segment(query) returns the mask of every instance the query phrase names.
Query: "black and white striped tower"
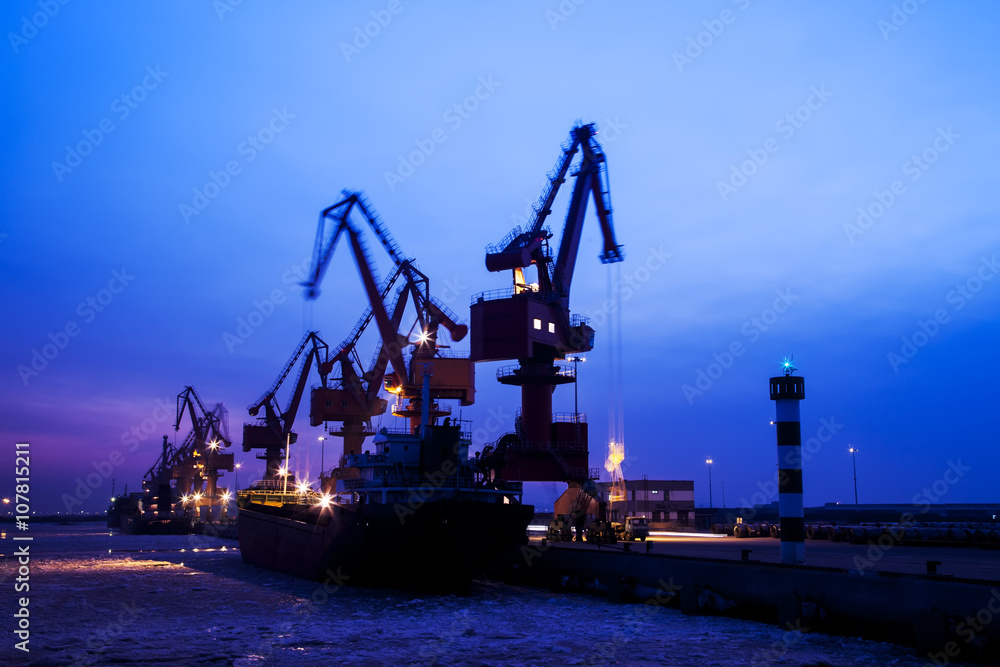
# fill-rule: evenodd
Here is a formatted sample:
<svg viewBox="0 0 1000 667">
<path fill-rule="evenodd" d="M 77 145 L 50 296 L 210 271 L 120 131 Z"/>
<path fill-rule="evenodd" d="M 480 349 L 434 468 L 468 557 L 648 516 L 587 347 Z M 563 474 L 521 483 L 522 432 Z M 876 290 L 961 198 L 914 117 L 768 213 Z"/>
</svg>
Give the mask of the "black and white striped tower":
<svg viewBox="0 0 1000 667">
<path fill-rule="evenodd" d="M 804 397 L 804 378 L 791 375 L 796 369 L 787 359 L 784 363 L 784 375 L 770 378 L 770 398 L 775 402 L 778 458 L 779 506 L 781 550 L 781 562 L 787 564 L 801 564 L 805 562 L 802 465 L 799 403 Z"/>
</svg>

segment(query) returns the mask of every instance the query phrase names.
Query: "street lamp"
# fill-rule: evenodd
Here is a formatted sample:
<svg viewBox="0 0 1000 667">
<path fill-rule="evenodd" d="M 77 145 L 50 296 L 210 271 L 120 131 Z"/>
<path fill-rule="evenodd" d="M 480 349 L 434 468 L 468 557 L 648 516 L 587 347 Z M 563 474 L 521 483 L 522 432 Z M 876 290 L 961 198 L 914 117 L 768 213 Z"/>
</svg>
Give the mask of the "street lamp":
<svg viewBox="0 0 1000 667">
<path fill-rule="evenodd" d="M 239 491 L 238 476 L 238 472 L 240 468 L 241 468 L 243 464 L 241 463 L 237 463 L 234 465 L 235 473 L 235 484 L 237 493 Z"/>
<path fill-rule="evenodd" d="M 857 478 L 856 471 L 856 456 L 855 456 L 859 449 L 852 447 L 854 446 L 849 446 L 849 451 L 852 455 L 852 459 L 854 478 L 855 506 L 858 504 Z"/>
<path fill-rule="evenodd" d="M 713 461 L 712 457 L 705 460 L 707 465 L 708 463 L 709 480 L 710 502 L 709 507 L 711 508 L 713 507 L 712 500 L 712 489 L 711 472 L 711 468 Z"/>
</svg>

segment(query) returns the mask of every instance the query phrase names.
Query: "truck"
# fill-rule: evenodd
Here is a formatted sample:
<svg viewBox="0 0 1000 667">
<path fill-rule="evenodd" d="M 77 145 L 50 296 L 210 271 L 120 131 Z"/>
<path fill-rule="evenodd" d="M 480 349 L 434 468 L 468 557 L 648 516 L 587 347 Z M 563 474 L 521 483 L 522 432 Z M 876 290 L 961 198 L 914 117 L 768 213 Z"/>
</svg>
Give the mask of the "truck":
<svg viewBox="0 0 1000 667">
<path fill-rule="evenodd" d="M 644 542 L 649 534 L 648 523 L 646 517 L 625 517 L 624 523 L 613 523 L 618 539 L 625 541 L 633 541 L 637 539 Z"/>
<path fill-rule="evenodd" d="M 617 542 L 618 538 L 615 526 L 612 522 L 605 520 L 595 520 L 588 526 L 586 536 L 588 542 L 602 544 L 613 544 Z"/>
<path fill-rule="evenodd" d="M 573 540 L 572 528 L 569 521 L 563 518 L 554 518 L 549 524 L 546 535 L 546 540 L 551 541 L 568 542 Z"/>
</svg>

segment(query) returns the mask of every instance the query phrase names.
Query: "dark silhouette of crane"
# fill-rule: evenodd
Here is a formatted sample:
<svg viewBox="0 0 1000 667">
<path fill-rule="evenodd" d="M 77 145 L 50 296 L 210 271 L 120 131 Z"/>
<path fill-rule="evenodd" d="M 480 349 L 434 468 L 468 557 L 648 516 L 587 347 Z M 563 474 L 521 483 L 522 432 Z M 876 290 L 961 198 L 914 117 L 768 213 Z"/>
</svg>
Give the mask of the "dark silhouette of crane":
<svg viewBox="0 0 1000 667">
<path fill-rule="evenodd" d="M 250 416 L 258 417 L 257 424 L 243 424 L 243 451 L 248 452 L 254 449 L 263 450 L 257 457 L 265 461 L 265 482 L 278 480 L 287 445 L 296 443 L 297 435 L 292 429 L 310 372 L 314 368 L 318 371 L 323 388 L 327 385 L 327 377 L 330 373 L 334 362 L 330 359 L 328 346 L 314 330 L 304 335 L 270 387 L 248 409 Z M 302 360 L 296 380 L 284 409 L 280 407 L 277 397 L 278 391 L 293 369 L 301 356 Z"/>
<path fill-rule="evenodd" d="M 615 240 L 605 157 L 595 137 L 595 125 L 575 125 L 535 207 L 529 228 L 515 228 L 500 243 L 487 247 L 486 268 L 492 272 L 511 270 L 514 284 L 509 288 L 474 295 L 471 310 L 471 358 L 476 361 L 518 360 L 518 365 L 501 367 L 496 374 L 500 383 L 521 387 L 522 405 L 515 423 L 515 432 L 504 435 L 493 447 L 506 456 L 505 478 L 527 481 L 581 481 L 595 477 L 588 464 L 587 424 L 579 413 L 553 421 L 552 395 L 556 386 L 577 381 L 573 367 L 555 364 L 567 356 L 592 350 L 595 332 L 586 318 L 569 314 L 569 297 L 588 200 L 592 195 L 603 238 L 602 264 L 623 261 L 622 247 Z M 557 254 L 553 260 L 549 244 L 552 232 L 544 226 L 561 185 L 566 181 L 568 173 L 575 181 Z M 582 156 L 571 175 L 570 169 L 578 152 Z M 530 283 L 527 271 L 533 266 L 536 278 Z"/>
<path fill-rule="evenodd" d="M 459 399 L 464 406 L 474 402 L 474 369 L 469 358 L 446 352 L 447 345 L 438 341 L 442 326 L 453 341 L 462 341 L 469 329 L 444 304 L 431 296 L 428 277 L 417 269 L 412 258 L 407 257 L 361 193 L 344 190 L 342 201 L 321 211 L 309 280 L 304 283 L 306 299 L 316 299 L 319 294 L 319 288 L 339 241 L 346 237 L 356 264 L 369 305 L 352 332 L 331 356 L 341 367 L 341 377 L 334 386 L 313 389 L 311 424 L 317 426 L 325 422 L 339 422 L 343 427 L 329 430 L 329 434 L 344 437 L 344 454 L 359 454 L 365 436 L 372 435 L 370 419 L 386 411 L 386 401 L 377 396 L 383 387 L 398 397 L 392 414 L 409 418 L 412 429 L 419 425 L 422 406 L 422 376 L 425 371 L 431 375 L 431 418 L 447 415 L 450 409 L 437 403 L 437 399 Z M 380 284 L 362 225 L 355 222 L 351 215 L 356 211 L 373 232 L 392 262 L 392 271 Z M 356 347 L 366 328 L 374 321 L 380 339 L 370 367 L 366 372 L 357 354 Z M 408 303 L 414 306 L 415 322 L 405 335 L 400 333 Z"/>
<path fill-rule="evenodd" d="M 185 414 L 190 417 L 191 429 L 179 446 L 170 445 L 165 436 L 162 454 L 144 476 L 143 486 L 148 496 L 154 493 L 158 514 L 163 515 L 168 505 L 172 505 L 178 497 L 192 498 L 190 506 L 196 510 L 201 507 L 209 514 L 217 498 L 217 484 L 221 471 L 234 471 L 234 455 L 225 451 L 232 444 L 228 434 L 228 413 L 223 403 L 218 403 L 212 411 L 207 410 L 194 388 L 188 385 L 178 396 L 175 424 L 175 432 L 179 431 Z M 170 481 L 174 481 L 173 498 L 170 498 Z"/>
</svg>

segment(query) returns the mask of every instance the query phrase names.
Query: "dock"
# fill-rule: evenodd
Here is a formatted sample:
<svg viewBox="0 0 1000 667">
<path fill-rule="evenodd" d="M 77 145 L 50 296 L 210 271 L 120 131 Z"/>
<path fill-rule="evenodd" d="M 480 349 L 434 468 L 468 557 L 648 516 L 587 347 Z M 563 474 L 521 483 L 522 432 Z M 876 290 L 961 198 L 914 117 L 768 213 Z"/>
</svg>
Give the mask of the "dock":
<svg viewBox="0 0 1000 667">
<path fill-rule="evenodd" d="M 767 538 L 740 539 L 702 534 L 683 536 L 651 536 L 647 541 L 597 545 L 584 542 L 548 542 L 536 536 L 522 547 L 508 574 L 515 581 L 562 590 L 587 591 L 617 600 L 676 607 L 687 613 L 724 615 L 775 623 L 796 632 L 816 631 L 895 642 L 917 648 L 942 665 L 949 661 L 1000 657 L 1000 624 L 991 622 L 1000 611 L 1000 551 L 994 548 L 959 548 L 943 546 L 863 545 L 818 541 L 807 544 L 806 565 L 781 564 L 779 541 Z"/>
</svg>

